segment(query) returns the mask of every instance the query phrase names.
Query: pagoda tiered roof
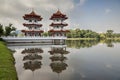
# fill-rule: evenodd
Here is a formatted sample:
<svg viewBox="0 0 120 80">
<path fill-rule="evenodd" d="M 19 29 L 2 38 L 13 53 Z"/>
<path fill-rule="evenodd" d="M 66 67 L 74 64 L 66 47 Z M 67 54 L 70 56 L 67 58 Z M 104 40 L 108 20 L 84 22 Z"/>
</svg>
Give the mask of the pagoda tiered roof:
<svg viewBox="0 0 120 80">
<path fill-rule="evenodd" d="M 34 26 L 41 27 L 43 25 L 41 24 L 29 24 L 23 23 L 24 26 L 29 27 L 33 26 L 34 28 Z"/>
<path fill-rule="evenodd" d="M 26 20 L 29 20 L 34 19 L 40 21 L 42 20 L 42 18 L 39 14 L 38 16 L 33 10 L 30 14 L 26 14 L 22 17 Z"/>
<path fill-rule="evenodd" d="M 32 56 L 31 54 L 29 55 L 24 56 L 23 61 L 28 60 L 37 60 L 35 59 L 40 60 L 42 59 L 42 56 L 37 54 L 33 54 Z"/>
<path fill-rule="evenodd" d="M 41 30 L 22 30 L 22 32 L 34 32 L 32 33 L 36 32 L 43 33 L 45 31 Z"/>
<path fill-rule="evenodd" d="M 51 29 L 53 30 L 49 30 L 49 32 L 71 32 L 68 30 L 55 30 Z"/>
<path fill-rule="evenodd" d="M 54 62 L 50 64 L 50 66 L 53 71 L 53 72 L 60 73 L 64 70 L 67 70 L 65 69 L 69 66 L 67 64 L 63 62 L 59 63 L 54 63 Z"/>
<path fill-rule="evenodd" d="M 63 61 L 67 60 L 67 57 L 63 56 L 52 56 L 50 57 L 51 61 Z"/>
<path fill-rule="evenodd" d="M 59 10 L 51 16 L 50 20 L 61 18 L 64 19 L 68 19 L 68 18 L 65 14 L 61 13 Z"/>
<path fill-rule="evenodd" d="M 52 23 L 49 25 L 53 27 L 56 26 L 68 26 L 68 24 L 64 23 Z"/>
<path fill-rule="evenodd" d="M 27 48 L 29 49 L 24 49 L 22 52 L 22 54 L 29 53 L 43 53 L 43 50 L 40 48 Z"/>
<path fill-rule="evenodd" d="M 42 64 L 42 62 L 40 61 L 35 60 L 37 61 L 28 61 L 24 63 L 24 68 L 26 69 L 30 69 L 28 70 L 34 71 L 41 68 Z"/>
</svg>

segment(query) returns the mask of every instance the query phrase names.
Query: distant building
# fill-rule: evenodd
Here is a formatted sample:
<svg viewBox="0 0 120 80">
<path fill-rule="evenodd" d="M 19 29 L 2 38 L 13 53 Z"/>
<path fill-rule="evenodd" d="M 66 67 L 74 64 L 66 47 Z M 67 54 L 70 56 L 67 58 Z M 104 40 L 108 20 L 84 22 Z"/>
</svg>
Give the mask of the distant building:
<svg viewBox="0 0 120 80">
<path fill-rule="evenodd" d="M 50 35 L 55 37 L 56 36 L 66 36 L 66 33 L 70 31 L 68 30 L 64 30 L 64 27 L 69 25 L 66 23 L 64 23 L 64 19 L 65 20 L 69 18 L 64 14 L 59 11 L 61 10 L 59 10 L 51 16 L 50 20 L 54 20 L 53 21 L 50 25 L 52 28 L 53 29 L 49 30 Z"/>
<path fill-rule="evenodd" d="M 29 21 L 27 23 L 23 23 L 24 26 L 28 28 L 28 30 L 22 30 L 22 32 L 23 32 L 25 36 L 41 36 L 41 34 L 45 31 L 41 30 L 42 24 L 38 23 L 38 22 L 42 20 L 42 18 L 39 14 L 38 16 L 33 10 L 30 14 L 26 14 L 23 16 L 24 20 Z"/>
</svg>

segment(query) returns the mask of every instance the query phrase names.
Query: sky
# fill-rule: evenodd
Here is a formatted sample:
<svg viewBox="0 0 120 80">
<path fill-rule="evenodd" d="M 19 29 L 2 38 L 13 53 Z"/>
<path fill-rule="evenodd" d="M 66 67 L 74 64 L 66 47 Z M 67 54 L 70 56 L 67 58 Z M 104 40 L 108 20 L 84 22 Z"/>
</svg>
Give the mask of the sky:
<svg viewBox="0 0 120 80">
<path fill-rule="evenodd" d="M 2 24 L 5 26 L 9 24 L 10 23 L 12 23 L 14 27 L 16 27 L 18 30 L 25 29 L 25 28 L 22 24 L 27 21 L 25 21 L 22 16 L 31 12 L 33 8 L 36 13 L 37 14 L 41 15 L 43 19 L 40 23 L 43 24 L 42 29 L 46 31 L 50 29 L 50 25 L 52 21 L 50 20 L 49 19 L 53 13 L 54 13 L 59 9 L 60 11 L 68 16 L 68 20 L 64 21 L 69 24 L 68 25 L 66 28 L 69 29 L 77 29 L 75 28 L 84 29 L 90 29 L 97 32 L 105 32 L 110 29 L 114 30 L 114 32 L 116 32 L 120 33 L 120 0 L 0 0 L 0 24 Z"/>
</svg>

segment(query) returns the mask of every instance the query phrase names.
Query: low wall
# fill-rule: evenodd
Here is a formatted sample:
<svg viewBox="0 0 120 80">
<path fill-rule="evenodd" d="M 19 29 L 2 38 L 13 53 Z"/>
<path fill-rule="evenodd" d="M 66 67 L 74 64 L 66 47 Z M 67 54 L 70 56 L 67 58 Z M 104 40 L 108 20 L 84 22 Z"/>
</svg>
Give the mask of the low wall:
<svg viewBox="0 0 120 80">
<path fill-rule="evenodd" d="M 1 37 L 7 42 L 33 42 L 46 43 L 50 43 L 57 42 L 61 42 L 67 39 L 66 37 Z"/>
</svg>

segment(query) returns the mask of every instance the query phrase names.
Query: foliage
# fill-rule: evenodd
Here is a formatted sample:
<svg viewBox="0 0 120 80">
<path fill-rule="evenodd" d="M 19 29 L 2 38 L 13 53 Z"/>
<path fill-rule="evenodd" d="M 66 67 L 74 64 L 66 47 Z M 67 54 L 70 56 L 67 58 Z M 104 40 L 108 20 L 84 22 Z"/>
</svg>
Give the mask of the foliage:
<svg viewBox="0 0 120 80">
<path fill-rule="evenodd" d="M 44 37 L 49 36 L 48 32 L 45 32 L 41 35 L 44 36 L 46 36 Z"/>
<path fill-rule="evenodd" d="M 83 30 L 77 29 L 75 30 L 71 30 L 69 31 L 71 32 L 67 33 L 67 37 L 70 38 L 99 38 L 99 34 L 91 30 Z"/>
<path fill-rule="evenodd" d="M 98 33 L 94 31 L 90 30 L 84 30 L 76 29 L 74 30 L 70 29 L 69 31 L 71 32 L 67 33 L 67 37 L 70 38 L 92 38 L 101 39 L 114 38 L 120 38 L 120 33 L 114 33 L 114 31 L 112 30 L 107 30 L 106 33 Z"/>
<path fill-rule="evenodd" d="M 5 26 L 5 36 L 9 36 L 11 32 L 16 30 L 16 28 L 12 26 L 12 24 L 7 25 L 9 26 Z"/>
<path fill-rule="evenodd" d="M 88 48 L 94 46 L 92 45 L 97 45 L 99 42 L 99 40 L 67 40 L 66 43 L 68 47 L 80 49 L 81 48 Z"/>
<path fill-rule="evenodd" d="M 106 35 L 106 37 L 111 38 L 113 37 L 113 30 L 107 30 Z"/>
<path fill-rule="evenodd" d="M 3 24 L 2 26 L 0 23 L 0 38 L 4 33 Z"/>
</svg>

